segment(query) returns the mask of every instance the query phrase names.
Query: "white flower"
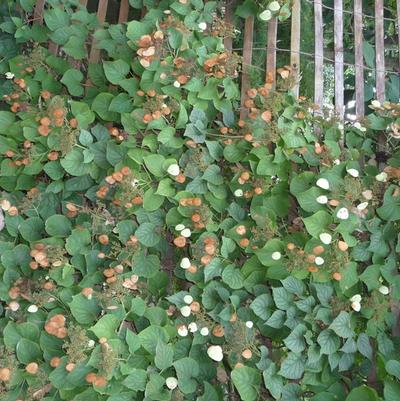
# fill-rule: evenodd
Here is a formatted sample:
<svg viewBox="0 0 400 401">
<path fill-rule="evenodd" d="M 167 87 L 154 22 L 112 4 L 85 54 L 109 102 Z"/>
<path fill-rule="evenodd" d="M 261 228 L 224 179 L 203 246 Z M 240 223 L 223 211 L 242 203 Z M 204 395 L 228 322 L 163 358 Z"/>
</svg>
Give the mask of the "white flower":
<svg viewBox="0 0 400 401">
<path fill-rule="evenodd" d="M 268 7 L 272 12 L 276 12 L 280 10 L 280 5 L 278 1 L 272 1 L 268 6 Z"/>
<path fill-rule="evenodd" d="M 176 164 L 172 164 L 168 167 L 167 171 L 170 175 L 174 176 L 178 176 L 180 172 L 180 170 L 179 165 L 175 163 Z"/>
<path fill-rule="evenodd" d="M 173 86 L 176 88 L 180 88 L 181 85 L 178 81 L 174 81 Z"/>
<path fill-rule="evenodd" d="M 330 244 L 332 240 L 332 236 L 328 233 L 321 233 L 319 237 L 322 243 L 326 244 L 326 245 Z"/>
<path fill-rule="evenodd" d="M 366 209 L 368 206 L 368 202 L 364 202 L 360 203 L 358 206 L 357 204 L 357 209 L 361 211 Z"/>
<path fill-rule="evenodd" d="M 340 163 L 341 163 L 339 159 L 335 159 L 333 162 L 334 165 L 340 165 Z"/>
<path fill-rule="evenodd" d="M 218 362 L 222 361 L 223 357 L 223 354 L 221 346 L 217 345 L 212 345 L 207 349 L 207 353 L 209 357 L 213 360 Z"/>
<path fill-rule="evenodd" d="M 132 187 L 136 187 L 138 185 L 139 181 L 137 179 L 133 179 L 131 182 Z"/>
<path fill-rule="evenodd" d="M 189 259 L 190 258 L 185 257 L 181 260 L 180 267 L 183 269 L 189 269 L 190 265 L 191 267 L 191 263 Z"/>
<path fill-rule="evenodd" d="M 186 238 L 189 238 L 191 235 L 191 230 L 188 228 L 186 228 L 181 231 L 181 235 Z"/>
<path fill-rule="evenodd" d="M 383 285 L 381 286 L 380 286 L 378 290 L 381 294 L 386 295 L 388 295 L 390 291 L 388 287 L 384 285 Z"/>
<path fill-rule="evenodd" d="M 186 304 L 190 305 L 193 301 L 193 297 L 190 295 L 185 295 L 183 299 Z"/>
<path fill-rule="evenodd" d="M 280 259 L 281 259 L 281 253 L 277 251 L 276 251 L 272 253 L 271 258 L 276 261 Z"/>
<path fill-rule="evenodd" d="M 344 129 L 344 125 L 341 123 L 338 124 L 338 129 L 342 131 Z"/>
<path fill-rule="evenodd" d="M 188 334 L 188 330 L 186 326 L 185 325 L 181 325 L 180 327 L 179 325 L 177 332 L 178 330 L 178 335 L 182 337 L 186 337 Z"/>
<path fill-rule="evenodd" d="M 176 388 L 178 384 L 178 380 L 174 377 L 168 377 L 165 381 L 166 385 L 170 390 L 174 390 Z"/>
<path fill-rule="evenodd" d="M 246 324 L 245 322 L 246 327 L 251 329 L 251 327 L 252 329 L 254 325 L 253 321 L 246 321 Z"/>
<path fill-rule="evenodd" d="M 89 348 L 93 348 L 95 345 L 95 341 L 93 340 L 89 340 L 87 345 Z"/>
<path fill-rule="evenodd" d="M 379 108 L 381 107 L 381 103 L 377 100 L 373 100 L 371 103 L 371 106 L 375 108 Z"/>
<path fill-rule="evenodd" d="M 324 264 L 324 260 L 323 258 L 318 256 L 318 257 L 315 258 L 315 264 L 320 266 L 320 265 Z"/>
<path fill-rule="evenodd" d="M 356 294 L 350 298 L 351 303 L 352 302 L 356 302 L 360 303 L 362 299 L 362 298 L 360 294 Z"/>
<path fill-rule="evenodd" d="M 347 170 L 347 173 L 353 177 L 356 178 L 359 176 L 359 171 L 357 169 L 351 168 Z"/>
<path fill-rule="evenodd" d="M 27 310 L 30 313 L 36 313 L 38 311 L 38 307 L 35 305 L 33 304 L 29 306 Z"/>
<path fill-rule="evenodd" d="M 355 302 L 357 301 L 351 303 L 351 305 L 352 309 L 357 312 L 359 312 L 361 308 L 361 306 L 360 302 Z"/>
<path fill-rule="evenodd" d="M 207 25 L 206 22 L 201 22 L 198 24 L 198 28 L 202 31 L 206 30 L 207 29 Z"/>
<path fill-rule="evenodd" d="M 181 230 L 185 229 L 185 225 L 181 224 L 179 224 L 175 226 L 175 230 L 178 231 L 183 231 Z"/>
<path fill-rule="evenodd" d="M 317 203 L 322 204 L 326 204 L 328 203 L 328 199 L 327 196 L 323 195 L 319 196 L 316 199 Z"/>
<path fill-rule="evenodd" d="M 328 190 L 330 188 L 329 181 L 327 179 L 323 178 L 319 178 L 316 183 L 317 186 L 323 189 Z"/>
<path fill-rule="evenodd" d="M 18 311 L 20 307 L 20 304 L 16 301 L 11 301 L 8 306 L 9 306 L 10 310 L 14 312 Z"/>
<path fill-rule="evenodd" d="M 207 336 L 209 333 L 209 329 L 207 327 L 203 327 L 202 329 L 201 327 L 200 334 L 203 336 Z"/>
<path fill-rule="evenodd" d="M 272 14 L 270 10 L 267 9 L 265 10 L 261 13 L 260 12 L 259 18 L 264 21 L 268 21 L 272 18 Z"/>
<path fill-rule="evenodd" d="M 11 72 L 6 72 L 5 75 L 6 79 L 10 80 L 14 78 L 15 75 Z"/>
<path fill-rule="evenodd" d="M 243 195 L 243 191 L 242 189 L 238 189 L 234 191 L 234 195 L 237 197 L 242 197 Z"/>
<path fill-rule="evenodd" d="M 181 314 L 185 317 L 189 317 L 191 313 L 191 309 L 190 306 L 187 305 L 183 306 L 180 310 Z"/>
<path fill-rule="evenodd" d="M 337 217 L 338 218 L 342 220 L 347 220 L 349 217 L 349 212 L 347 208 L 344 207 L 339 209 L 336 215 Z"/>
<path fill-rule="evenodd" d="M 196 322 L 191 322 L 188 326 L 189 331 L 192 333 L 193 333 L 197 332 L 198 328 Z"/>
<path fill-rule="evenodd" d="M 163 13 L 167 15 L 171 14 L 171 11 L 169 10 L 164 10 Z"/>
<path fill-rule="evenodd" d="M 380 182 L 386 182 L 388 176 L 386 172 L 381 172 L 380 174 L 376 175 L 375 179 Z"/>
<path fill-rule="evenodd" d="M 373 194 L 371 190 L 366 190 L 362 192 L 363 197 L 368 200 L 371 200 L 373 198 Z"/>
</svg>

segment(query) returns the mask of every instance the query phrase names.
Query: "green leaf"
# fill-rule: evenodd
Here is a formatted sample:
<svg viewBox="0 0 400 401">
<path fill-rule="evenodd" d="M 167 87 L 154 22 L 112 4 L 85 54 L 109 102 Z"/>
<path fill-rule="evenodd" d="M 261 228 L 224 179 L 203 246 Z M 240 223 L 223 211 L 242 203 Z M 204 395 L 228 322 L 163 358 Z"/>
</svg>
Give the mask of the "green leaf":
<svg viewBox="0 0 400 401">
<path fill-rule="evenodd" d="M 321 332 L 317 339 L 317 341 L 321 348 L 321 354 L 330 355 L 334 353 L 339 349 L 340 345 L 340 339 L 332 330 L 326 329 L 322 331 Z"/>
<path fill-rule="evenodd" d="M 269 391 L 271 394 L 275 399 L 279 399 L 281 396 L 283 388 L 283 381 L 282 377 L 277 374 L 277 371 L 275 363 L 271 363 L 267 369 L 263 371 L 263 377 L 265 386 Z"/>
<path fill-rule="evenodd" d="M 115 337 L 116 333 L 116 331 L 120 325 L 120 321 L 116 316 L 107 314 L 102 317 L 98 321 L 90 330 L 99 338 L 104 337 L 108 339 Z"/>
<path fill-rule="evenodd" d="M 95 118 L 95 114 L 92 112 L 87 104 L 83 102 L 71 101 L 70 106 L 71 104 L 71 110 L 73 114 L 76 118 L 77 119 L 79 128 L 84 129 L 85 129 L 93 122 Z"/>
<path fill-rule="evenodd" d="M 192 378 L 197 378 L 199 374 L 199 365 L 197 361 L 192 358 L 187 357 L 177 360 L 173 365 L 177 374 L 179 388 L 184 394 L 188 394 L 192 393 L 196 390 L 197 386 L 197 382 Z"/>
<path fill-rule="evenodd" d="M 135 234 L 137 238 L 141 244 L 147 247 L 153 247 L 157 245 L 161 239 L 161 237 L 159 233 L 159 228 L 153 223 L 142 223 L 138 228 L 135 233 Z"/>
<path fill-rule="evenodd" d="M 43 220 L 38 217 L 32 217 L 25 220 L 20 224 L 19 229 L 21 235 L 26 241 L 30 241 L 31 242 L 40 240 L 42 237 L 42 235 L 44 228 Z"/>
<path fill-rule="evenodd" d="M 222 278 L 223 282 L 227 284 L 230 288 L 235 289 L 239 289 L 243 287 L 244 283 L 244 278 L 242 273 L 239 269 L 234 266 L 236 265 L 228 265 L 223 269 L 222 274 Z"/>
<path fill-rule="evenodd" d="M 155 325 L 151 325 L 141 331 L 138 335 L 141 342 L 143 348 L 153 355 L 155 355 L 157 346 L 160 341 L 167 342 L 169 338 L 165 330 L 161 327 Z"/>
<path fill-rule="evenodd" d="M 364 385 L 361 386 L 353 389 L 346 398 L 345 401 L 378 401 L 379 399 L 377 394 L 375 390 L 371 388 Z"/>
<path fill-rule="evenodd" d="M 400 379 L 400 362 L 396 360 L 390 360 L 386 362 L 385 368 L 388 373 L 394 376 L 398 379 Z"/>
<path fill-rule="evenodd" d="M 156 350 L 155 361 L 154 359 L 155 364 L 158 369 L 163 370 L 168 368 L 172 366 L 174 353 L 171 345 L 168 345 L 160 341 L 157 345 Z"/>
<path fill-rule="evenodd" d="M 135 42 L 140 39 L 140 37 L 151 32 L 152 28 L 152 23 L 151 25 L 147 23 L 140 21 L 136 21 L 134 20 L 129 22 L 127 28 L 127 32 L 126 34 L 129 39 Z"/>
<path fill-rule="evenodd" d="M 242 401 L 253 401 L 258 399 L 260 390 L 261 380 L 260 373 L 255 369 L 246 366 L 242 366 L 233 370 L 231 374 L 232 380 L 234 385 L 238 391 Z"/>
<path fill-rule="evenodd" d="M 305 348 L 305 343 L 304 336 L 307 330 L 305 326 L 302 324 L 298 324 L 291 332 L 288 337 L 285 338 L 284 341 L 285 344 L 288 349 L 296 353 L 301 353 Z"/>
<path fill-rule="evenodd" d="M 161 177 L 165 175 L 165 171 L 163 168 L 163 164 L 165 160 L 164 156 L 157 154 L 154 154 L 146 156 L 143 159 L 147 169 L 154 175 L 157 177 Z"/>
<path fill-rule="evenodd" d="M 101 309 L 94 298 L 90 299 L 81 294 L 79 294 L 72 297 L 72 301 L 68 304 L 70 308 L 72 314 L 75 319 L 79 323 L 83 325 L 91 325 L 96 320 L 97 316 Z"/>
<path fill-rule="evenodd" d="M 88 174 L 90 170 L 90 163 L 84 163 L 84 156 L 83 151 L 77 148 L 73 148 L 60 162 L 62 166 L 68 174 L 75 176 L 82 176 Z"/>
<path fill-rule="evenodd" d="M 1 134 L 5 134 L 10 126 L 15 120 L 15 116 L 14 113 L 7 111 L 0 111 L 0 132 Z"/>
<path fill-rule="evenodd" d="M 122 381 L 122 384 L 132 390 L 137 391 L 144 391 L 146 387 L 147 378 L 147 374 L 145 370 L 132 368 L 134 369 L 131 369 L 131 373 Z"/>
<path fill-rule="evenodd" d="M 69 25 L 69 17 L 68 13 L 64 12 L 64 10 L 58 7 L 48 10 L 44 11 L 44 19 L 47 26 L 50 30 L 54 31 L 58 29 L 63 28 Z"/>
<path fill-rule="evenodd" d="M 307 230 L 313 237 L 318 238 L 319 234 L 326 231 L 327 227 L 332 223 L 332 219 L 331 215 L 324 211 L 319 211 L 311 216 L 303 219 L 305 226 Z"/>
<path fill-rule="evenodd" d="M 384 383 L 384 393 L 385 401 L 398 401 L 399 396 L 400 392 L 400 384 L 397 382 L 387 379 Z M 369 401 L 368 398 L 367 401 Z"/>
<path fill-rule="evenodd" d="M 109 111 L 111 103 L 114 98 L 114 96 L 110 93 L 99 93 L 93 101 L 92 106 L 92 110 L 98 114 L 100 118 L 106 121 L 118 121 L 118 114 L 114 112 Z"/>
<path fill-rule="evenodd" d="M 24 364 L 27 364 L 31 362 L 36 361 L 42 358 L 42 352 L 38 344 L 32 341 L 25 338 L 21 338 L 18 342 L 16 346 L 16 354 L 19 361 Z"/>
<path fill-rule="evenodd" d="M 82 84 L 81 86 L 81 81 L 82 81 L 84 77 L 80 70 L 73 69 L 68 69 L 64 74 L 61 80 L 62 83 L 67 86 L 69 93 L 74 96 L 81 96 L 84 94 L 84 90 Z"/>
<path fill-rule="evenodd" d="M 46 220 L 45 227 L 46 232 L 51 236 L 63 238 L 68 236 L 71 233 L 72 225 L 70 221 L 66 216 L 62 215 L 53 215 Z"/>
<path fill-rule="evenodd" d="M 91 244 L 91 236 L 89 230 L 81 228 L 77 228 L 72 231 L 71 235 L 67 238 L 65 247 L 67 251 L 70 255 L 75 255 L 85 249 L 87 245 Z"/>
<path fill-rule="evenodd" d="M 130 70 L 130 65 L 121 59 L 113 61 L 104 61 L 103 66 L 105 75 L 109 82 L 115 85 L 119 85 L 123 81 Z"/>
<path fill-rule="evenodd" d="M 296 354 L 291 352 L 283 362 L 280 369 L 279 374 L 288 379 L 293 379 L 293 380 L 301 378 L 304 372 L 304 361 L 301 355 Z"/>
<path fill-rule="evenodd" d="M 369 339 L 369 337 L 364 333 L 360 333 L 360 334 L 357 339 L 357 347 L 360 353 L 364 356 L 370 360 L 372 360 L 373 352 Z"/>
<path fill-rule="evenodd" d="M 144 252 L 138 252 L 133 258 L 133 273 L 141 277 L 150 278 L 154 276 L 159 272 L 160 266 L 160 262 L 159 258 L 155 255 L 145 255 Z"/>
<path fill-rule="evenodd" d="M 334 320 L 329 327 L 331 329 L 339 336 L 343 338 L 349 338 L 354 336 L 355 334 L 354 330 L 353 330 L 351 322 L 349 313 L 344 311 L 341 311 L 340 313 Z"/>
</svg>

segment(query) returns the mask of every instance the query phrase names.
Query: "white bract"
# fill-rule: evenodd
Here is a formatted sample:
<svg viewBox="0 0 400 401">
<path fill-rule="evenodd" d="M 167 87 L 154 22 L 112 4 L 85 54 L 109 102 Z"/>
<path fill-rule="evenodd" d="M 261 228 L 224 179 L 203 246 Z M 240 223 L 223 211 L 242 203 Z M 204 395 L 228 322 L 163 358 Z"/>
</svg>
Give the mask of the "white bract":
<svg viewBox="0 0 400 401">
<path fill-rule="evenodd" d="M 373 100 L 371 103 L 371 105 L 375 108 L 379 108 L 381 107 L 381 103 L 377 100 Z"/>
<path fill-rule="evenodd" d="M 327 245 L 331 243 L 332 239 L 332 236 L 328 233 L 321 233 L 319 237 L 321 241 L 322 242 Z"/>
<path fill-rule="evenodd" d="M 243 195 L 243 191 L 242 189 L 238 189 L 234 191 L 234 195 L 237 197 L 242 197 Z"/>
<path fill-rule="evenodd" d="M 318 256 L 318 257 L 315 258 L 315 264 L 320 266 L 320 265 L 324 264 L 324 260 L 323 258 Z"/>
<path fill-rule="evenodd" d="M 276 12 L 280 10 L 280 5 L 278 1 L 272 1 L 268 6 L 268 7 L 272 12 Z"/>
<path fill-rule="evenodd" d="M 198 328 L 196 322 L 191 322 L 188 326 L 189 331 L 192 333 L 193 333 L 197 332 Z"/>
<path fill-rule="evenodd" d="M 218 362 L 222 361 L 223 357 L 223 352 L 221 346 L 217 345 L 213 345 L 209 347 L 207 351 L 208 356 L 213 360 Z"/>
<path fill-rule="evenodd" d="M 340 165 L 340 163 L 341 163 L 339 159 L 335 159 L 333 162 L 334 165 Z"/>
<path fill-rule="evenodd" d="M 89 348 L 93 348 L 95 345 L 95 341 L 93 340 L 89 340 L 87 345 Z"/>
<path fill-rule="evenodd" d="M 15 75 L 11 72 L 7 72 L 5 73 L 6 79 L 7 79 L 9 80 L 14 78 Z"/>
<path fill-rule="evenodd" d="M 193 301 L 193 297 L 190 295 L 185 295 L 183 299 L 186 304 L 191 304 Z"/>
<path fill-rule="evenodd" d="M 361 211 L 366 209 L 368 205 L 368 202 L 364 202 L 360 203 L 358 206 L 357 204 L 357 209 Z"/>
<path fill-rule="evenodd" d="M 253 321 L 246 321 L 246 324 L 245 322 L 246 327 L 251 329 L 251 327 L 252 329 L 254 325 Z"/>
<path fill-rule="evenodd" d="M 339 209 L 336 215 L 337 217 L 338 218 L 342 220 L 347 220 L 349 217 L 349 212 L 347 208 L 344 207 Z"/>
<path fill-rule="evenodd" d="M 203 327 L 202 329 L 201 327 L 200 334 L 203 336 L 207 336 L 209 333 L 209 329 L 207 327 Z"/>
<path fill-rule="evenodd" d="M 379 174 L 375 176 L 375 179 L 380 182 L 386 182 L 388 176 L 386 172 L 383 172 L 379 173 Z"/>
<path fill-rule="evenodd" d="M 317 186 L 323 189 L 328 190 L 330 188 L 329 181 L 327 179 L 323 178 L 319 178 L 316 183 Z"/>
<path fill-rule="evenodd" d="M 198 28 L 203 31 L 207 29 L 207 25 L 206 22 L 201 22 L 198 24 Z"/>
<path fill-rule="evenodd" d="M 269 21 L 272 17 L 272 12 L 269 10 L 267 9 L 265 10 L 261 13 L 259 14 L 259 18 L 264 21 Z"/>
<path fill-rule="evenodd" d="M 353 177 L 356 178 L 359 176 L 359 171 L 357 169 L 351 168 L 347 170 L 347 173 Z"/>
<path fill-rule="evenodd" d="M 189 259 L 190 258 L 185 257 L 181 260 L 180 267 L 183 269 L 189 269 L 190 265 L 191 267 L 191 263 Z"/>
<path fill-rule="evenodd" d="M 16 301 L 11 301 L 8 306 L 9 306 L 10 310 L 14 312 L 18 311 L 20 307 L 20 304 Z"/>
<path fill-rule="evenodd" d="M 38 311 L 38 307 L 35 305 L 33 304 L 29 306 L 27 310 L 30 313 L 36 313 Z"/>
<path fill-rule="evenodd" d="M 180 169 L 178 164 L 174 163 L 175 164 L 171 164 L 168 168 L 167 171 L 170 175 L 174 176 L 178 176 L 180 172 Z"/>
<path fill-rule="evenodd" d="M 183 231 L 181 230 L 185 229 L 185 225 L 181 224 L 179 224 L 175 226 L 175 230 L 178 231 Z"/>
<path fill-rule="evenodd" d="M 183 306 L 180 310 L 181 314 L 185 317 L 189 317 L 191 313 L 191 309 L 190 306 L 187 305 Z"/>
<path fill-rule="evenodd" d="M 181 85 L 178 81 L 174 81 L 173 86 L 176 88 L 180 88 Z"/>
<path fill-rule="evenodd" d="M 327 196 L 323 195 L 319 196 L 316 199 L 317 203 L 322 204 L 326 204 L 328 203 L 328 199 Z"/>
<path fill-rule="evenodd" d="M 174 377 L 168 377 L 165 382 L 167 387 L 171 390 L 173 390 L 177 387 L 178 383 L 178 380 Z"/>
<path fill-rule="evenodd" d="M 281 253 L 278 251 L 276 251 L 272 253 L 271 258 L 276 261 L 280 259 L 281 259 Z"/>
<path fill-rule="evenodd" d="M 180 327 L 179 325 L 177 332 L 178 330 L 178 335 L 184 337 L 186 337 L 188 334 L 188 330 L 186 326 L 185 325 L 181 325 Z"/>
<path fill-rule="evenodd" d="M 188 228 L 186 228 L 181 231 L 181 235 L 186 238 L 189 238 L 191 235 L 191 230 Z"/>
<path fill-rule="evenodd" d="M 351 305 L 352 309 L 357 312 L 359 312 L 361 308 L 361 306 L 360 302 L 355 302 L 357 301 L 351 303 Z"/>
<path fill-rule="evenodd" d="M 360 294 L 356 294 L 350 298 L 350 301 L 353 302 L 361 302 L 362 298 Z"/>
<path fill-rule="evenodd" d="M 388 287 L 384 285 L 383 285 L 381 286 L 380 286 L 378 290 L 381 294 L 386 295 L 388 295 L 390 291 Z"/>
</svg>

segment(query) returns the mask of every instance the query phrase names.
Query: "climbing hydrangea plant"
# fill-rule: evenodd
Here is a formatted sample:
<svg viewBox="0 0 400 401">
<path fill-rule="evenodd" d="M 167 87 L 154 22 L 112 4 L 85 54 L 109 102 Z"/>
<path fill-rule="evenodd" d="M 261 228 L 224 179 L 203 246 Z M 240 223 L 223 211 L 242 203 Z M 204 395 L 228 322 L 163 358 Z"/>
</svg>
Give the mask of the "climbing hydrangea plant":
<svg viewBox="0 0 400 401">
<path fill-rule="evenodd" d="M 344 126 L 332 118 L 314 117 L 312 103 L 283 91 L 272 91 L 272 82 L 249 89 L 245 103 L 246 118 L 239 119 L 241 57 L 224 49 L 223 38 L 234 34 L 234 28 L 224 25 L 221 4 L 199 0 L 130 1 L 134 8 L 148 7 L 144 19 L 104 27 L 76 1 L 52 1 L 44 13 L 45 25 L 29 24 L 21 17 L 2 27 L 25 44 L 25 53 L 9 60 L 0 120 L 0 185 L 1 191 L 0 282 L 0 388 L 2 400 L 146 401 L 189 400 L 203 401 L 232 400 L 331 401 L 397 400 L 400 393 L 399 315 L 400 281 L 398 270 L 400 203 L 399 104 L 373 102 L 366 120 Z M 100 64 L 86 64 L 88 35 L 93 35 L 105 58 Z M 60 46 L 60 56 L 51 55 L 43 45 L 48 38 Z M 375 153 L 378 134 L 386 136 L 386 152 Z M 20 0 L 21 9 L 30 14 L 34 2 Z M 290 80 L 290 70 L 281 70 L 281 80 Z"/>
</svg>

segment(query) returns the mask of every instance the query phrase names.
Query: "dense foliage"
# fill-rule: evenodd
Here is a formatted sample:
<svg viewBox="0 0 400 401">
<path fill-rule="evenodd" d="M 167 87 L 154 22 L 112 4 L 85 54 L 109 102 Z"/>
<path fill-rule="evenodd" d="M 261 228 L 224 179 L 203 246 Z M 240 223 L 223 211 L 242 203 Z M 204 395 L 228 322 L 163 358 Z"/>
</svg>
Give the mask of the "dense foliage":
<svg viewBox="0 0 400 401">
<path fill-rule="evenodd" d="M 398 401 L 400 392 L 399 312 L 400 286 L 399 265 L 400 175 L 400 105 L 372 102 L 370 115 L 362 121 L 344 125 L 332 118 L 314 117 L 313 105 L 305 99 L 297 100 L 285 90 L 272 92 L 270 83 L 248 90 L 245 106 L 249 116 L 239 120 L 241 58 L 224 50 L 223 38 L 236 32 L 224 24 L 221 4 L 199 0 L 144 2 L 148 13 L 140 20 L 100 27 L 95 16 L 73 1 L 49 1 L 42 25 L 30 22 L 34 1 L 20 0 L 20 11 L 0 24 L 8 39 L 24 43 L 22 54 L 7 60 L 0 124 L 0 185 L 1 189 L 0 276 L 0 395 L 1 400 L 147 401 L 166 400 Z M 105 57 L 101 63 L 87 64 L 87 45 L 92 34 Z M 290 87 L 290 70 L 280 70 L 279 87 Z M 48 38 L 60 46 L 59 56 L 52 55 L 44 46 Z M 144 4 L 135 0 L 130 2 L 138 11 Z M 377 149 L 377 136 L 386 144 Z"/>
</svg>

